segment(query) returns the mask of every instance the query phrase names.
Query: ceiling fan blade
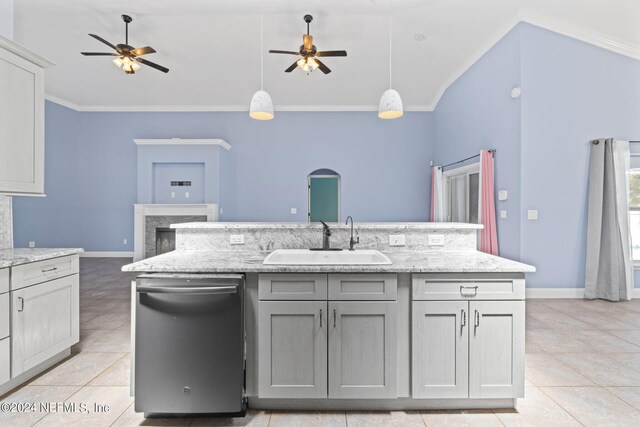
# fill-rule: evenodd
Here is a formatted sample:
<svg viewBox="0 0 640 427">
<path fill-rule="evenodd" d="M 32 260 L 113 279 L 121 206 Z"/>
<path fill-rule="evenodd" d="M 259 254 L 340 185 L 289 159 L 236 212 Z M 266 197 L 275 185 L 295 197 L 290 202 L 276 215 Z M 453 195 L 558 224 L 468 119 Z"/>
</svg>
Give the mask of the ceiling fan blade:
<svg viewBox="0 0 640 427">
<path fill-rule="evenodd" d="M 347 52 L 343 50 L 336 50 L 334 51 L 323 51 L 317 52 L 315 56 L 320 57 L 345 57 L 347 56 Z"/>
<path fill-rule="evenodd" d="M 149 54 L 156 53 L 155 49 L 151 47 L 147 46 L 145 47 L 138 48 L 131 50 L 131 53 L 135 55 L 135 56 L 139 56 Z"/>
<path fill-rule="evenodd" d="M 118 56 L 120 55 L 116 53 L 112 53 L 94 52 L 81 52 L 82 55 L 89 56 Z"/>
<path fill-rule="evenodd" d="M 330 69 L 322 62 L 316 58 L 313 59 L 318 63 L 318 68 L 325 74 L 327 74 L 331 72 L 331 69 Z"/>
<path fill-rule="evenodd" d="M 169 72 L 169 69 L 167 68 L 147 60 L 143 59 L 144 58 L 135 57 L 135 60 L 141 63 L 142 64 L 149 66 L 158 70 L 162 72 L 167 73 Z"/>
<path fill-rule="evenodd" d="M 313 48 L 313 36 L 306 34 L 304 35 L 303 36 L 303 45 L 305 50 L 311 51 Z"/>
<path fill-rule="evenodd" d="M 284 71 L 288 73 L 293 71 L 297 66 L 297 61 L 295 62 L 289 67 Z"/>
<path fill-rule="evenodd" d="M 120 53 L 120 51 L 116 46 L 104 39 L 97 35 L 93 34 L 90 34 L 88 35 L 103 43 Z"/>
<path fill-rule="evenodd" d="M 280 50 L 269 50 L 269 53 L 284 54 L 300 55 L 299 54 L 299 52 L 290 51 Z"/>
</svg>

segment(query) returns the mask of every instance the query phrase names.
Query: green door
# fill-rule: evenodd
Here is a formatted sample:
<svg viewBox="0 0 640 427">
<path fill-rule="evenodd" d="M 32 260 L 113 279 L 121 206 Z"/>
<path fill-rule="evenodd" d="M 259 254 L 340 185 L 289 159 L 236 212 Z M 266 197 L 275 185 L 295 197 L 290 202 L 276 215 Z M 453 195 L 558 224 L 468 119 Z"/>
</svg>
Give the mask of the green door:
<svg viewBox="0 0 640 427">
<path fill-rule="evenodd" d="M 316 222 L 323 221 L 328 222 L 339 222 L 339 177 L 317 177 L 309 176 L 309 222 Z"/>
</svg>

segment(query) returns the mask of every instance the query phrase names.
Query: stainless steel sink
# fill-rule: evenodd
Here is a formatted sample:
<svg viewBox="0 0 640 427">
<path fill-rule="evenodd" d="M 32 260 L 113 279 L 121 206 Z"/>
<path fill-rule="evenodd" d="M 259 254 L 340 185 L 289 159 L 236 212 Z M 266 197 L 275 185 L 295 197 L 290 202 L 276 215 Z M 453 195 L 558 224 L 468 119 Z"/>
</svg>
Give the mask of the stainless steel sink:
<svg viewBox="0 0 640 427">
<path fill-rule="evenodd" d="M 392 264 L 391 260 L 385 255 L 375 250 L 334 251 L 313 251 L 305 249 L 278 249 L 271 253 L 264 259 L 263 264 L 268 265 L 387 265 Z"/>
</svg>

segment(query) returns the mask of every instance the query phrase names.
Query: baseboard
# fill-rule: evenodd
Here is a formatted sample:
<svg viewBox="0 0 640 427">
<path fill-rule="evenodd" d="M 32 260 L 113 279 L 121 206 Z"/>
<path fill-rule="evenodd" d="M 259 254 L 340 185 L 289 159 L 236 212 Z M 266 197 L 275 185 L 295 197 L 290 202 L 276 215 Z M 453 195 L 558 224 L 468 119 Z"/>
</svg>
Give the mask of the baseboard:
<svg viewBox="0 0 640 427">
<path fill-rule="evenodd" d="M 106 252 L 90 251 L 86 252 L 80 253 L 80 257 L 107 257 L 128 258 L 133 258 L 133 252 Z"/>
<path fill-rule="evenodd" d="M 535 299 L 539 298 L 554 299 L 584 298 L 584 288 L 526 288 L 526 299 Z M 632 298 L 640 298 L 640 288 L 635 288 L 633 292 Z"/>
</svg>

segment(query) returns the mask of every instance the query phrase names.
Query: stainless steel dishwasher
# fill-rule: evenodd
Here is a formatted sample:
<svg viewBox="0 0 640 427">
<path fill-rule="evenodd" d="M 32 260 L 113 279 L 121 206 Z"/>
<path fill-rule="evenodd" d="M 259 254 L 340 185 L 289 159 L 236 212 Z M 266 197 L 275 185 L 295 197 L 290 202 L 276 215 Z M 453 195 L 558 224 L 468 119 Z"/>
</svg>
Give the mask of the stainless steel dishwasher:
<svg viewBox="0 0 640 427">
<path fill-rule="evenodd" d="M 246 408 L 244 397 L 244 339 L 243 308 L 245 287 L 243 275 L 189 274 L 149 274 L 136 277 L 134 394 L 135 398 L 135 410 L 149 416 L 165 414 L 204 414 L 225 413 L 243 415 Z"/>
</svg>

